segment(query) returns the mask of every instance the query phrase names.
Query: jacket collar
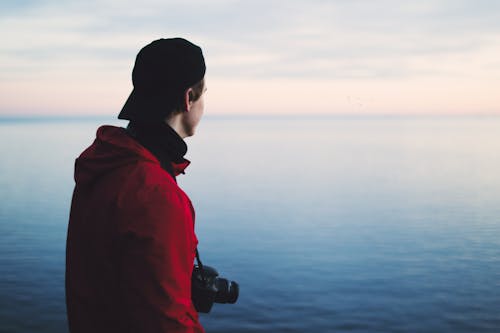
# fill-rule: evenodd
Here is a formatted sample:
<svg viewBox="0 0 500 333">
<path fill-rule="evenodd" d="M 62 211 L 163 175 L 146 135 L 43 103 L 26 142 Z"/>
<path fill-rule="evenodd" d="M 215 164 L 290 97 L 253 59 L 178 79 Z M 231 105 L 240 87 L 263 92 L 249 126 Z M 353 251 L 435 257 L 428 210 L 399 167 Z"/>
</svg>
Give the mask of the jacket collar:
<svg viewBox="0 0 500 333">
<path fill-rule="evenodd" d="M 185 174 L 185 171 L 184 171 L 191 162 L 189 160 L 185 159 L 184 160 L 184 161 L 180 163 L 176 163 L 172 162 L 171 164 L 174 175 L 174 176 L 178 176 L 180 174 Z"/>
<path fill-rule="evenodd" d="M 151 123 L 131 121 L 127 127 L 127 132 L 154 155 L 159 161 L 163 169 L 170 173 L 174 178 L 182 173 L 191 162 L 183 157 L 187 152 L 187 146 L 184 140 L 179 136 L 177 132 L 166 123 L 160 122 Z"/>
</svg>

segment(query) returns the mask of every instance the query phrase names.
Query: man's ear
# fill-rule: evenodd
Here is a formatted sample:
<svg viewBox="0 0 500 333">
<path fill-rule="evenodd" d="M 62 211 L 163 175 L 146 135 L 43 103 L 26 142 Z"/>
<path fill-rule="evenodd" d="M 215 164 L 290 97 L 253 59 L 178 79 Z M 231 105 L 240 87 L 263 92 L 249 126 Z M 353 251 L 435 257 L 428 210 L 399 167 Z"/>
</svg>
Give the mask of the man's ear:
<svg viewBox="0 0 500 333">
<path fill-rule="evenodd" d="M 193 99 L 193 90 L 192 88 L 188 88 L 185 92 L 184 97 L 184 110 L 187 112 L 189 112 Z"/>
</svg>

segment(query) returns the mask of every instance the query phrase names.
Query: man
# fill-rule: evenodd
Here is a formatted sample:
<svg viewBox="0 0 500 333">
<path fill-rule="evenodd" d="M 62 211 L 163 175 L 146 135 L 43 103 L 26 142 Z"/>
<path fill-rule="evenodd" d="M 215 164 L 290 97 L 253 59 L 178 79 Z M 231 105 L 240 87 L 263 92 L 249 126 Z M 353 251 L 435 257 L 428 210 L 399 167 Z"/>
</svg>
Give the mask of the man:
<svg viewBox="0 0 500 333">
<path fill-rule="evenodd" d="M 75 165 L 75 185 L 68 229 L 66 267 L 66 297 L 69 326 L 71 333 L 80 332 L 94 333 L 103 332 L 204 332 L 191 299 L 191 280 L 197 240 L 194 230 L 194 210 L 188 197 L 177 185 L 176 176 L 184 171 L 189 162 L 184 158 L 187 148 L 183 138 L 193 135 L 203 113 L 205 84 L 205 62 L 200 48 L 183 38 L 157 40 L 146 46 L 138 53 L 132 75 L 134 87 L 118 118 L 130 120 L 127 129 L 105 125 L 98 129 L 96 141 L 77 158 Z"/>
</svg>

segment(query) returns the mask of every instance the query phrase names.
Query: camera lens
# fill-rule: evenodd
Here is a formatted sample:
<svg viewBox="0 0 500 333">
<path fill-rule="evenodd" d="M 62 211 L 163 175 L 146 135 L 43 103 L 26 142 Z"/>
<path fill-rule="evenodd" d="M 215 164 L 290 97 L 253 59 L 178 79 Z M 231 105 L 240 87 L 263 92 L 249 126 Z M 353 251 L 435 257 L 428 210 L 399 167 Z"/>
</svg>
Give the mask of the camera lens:
<svg viewBox="0 0 500 333">
<path fill-rule="evenodd" d="M 236 302 L 238 298 L 239 292 L 239 287 L 237 283 L 233 281 L 229 281 L 223 278 L 216 278 L 215 283 L 218 291 L 215 298 L 215 302 L 220 303 L 228 303 L 232 304 Z"/>
</svg>

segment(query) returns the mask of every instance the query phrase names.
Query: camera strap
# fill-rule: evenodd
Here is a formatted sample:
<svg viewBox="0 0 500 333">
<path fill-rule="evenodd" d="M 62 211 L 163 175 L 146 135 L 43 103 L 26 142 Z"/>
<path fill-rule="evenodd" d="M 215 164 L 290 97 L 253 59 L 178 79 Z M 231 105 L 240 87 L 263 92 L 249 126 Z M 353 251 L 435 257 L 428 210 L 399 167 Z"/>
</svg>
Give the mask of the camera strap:
<svg viewBox="0 0 500 333">
<path fill-rule="evenodd" d="M 198 266 L 200 269 L 202 278 L 204 283 L 206 283 L 206 279 L 204 270 L 202 262 L 201 263 L 199 252 L 197 248 L 196 249 L 196 259 Z"/>
</svg>

